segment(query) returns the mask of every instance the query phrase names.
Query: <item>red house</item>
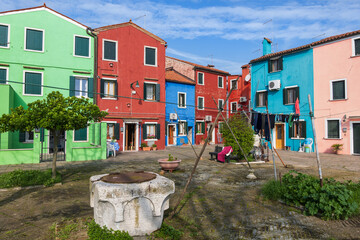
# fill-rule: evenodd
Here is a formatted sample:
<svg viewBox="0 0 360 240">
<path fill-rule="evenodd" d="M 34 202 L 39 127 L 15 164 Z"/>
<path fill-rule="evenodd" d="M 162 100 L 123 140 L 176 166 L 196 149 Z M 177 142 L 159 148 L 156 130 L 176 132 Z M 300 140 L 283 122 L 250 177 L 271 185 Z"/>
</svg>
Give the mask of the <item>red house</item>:
<svg viewBox="0 0 360 240">
<path fill-rule="evenodd" d="M 194 80 L 196 82 L 195 93 L 195 103 L 196 107 L 195 114 L 196 121 L 195 126 L 195 143 L 198 144 L 207 138 L 208 132 L 214 121 L 218 112 L 217 105 L 223 107 L 224 111 L 223 112 L 224 117 L 227 117 L 227 104 L 224 105 L 227 93 L 227 77 L 230 73 L 216 69 L 211 65 L 205 66 L 174 58 L 166 56 L 166 67 L 172 67 L 179 72 Z M 220 131 L 219 133 L 220 126 L 224 120 L 222 116 L 219 119 L 219 123 L 215 126 L 215 130 L 212 134 L 210 143 L 216 144 L 222 142 Z M 213 99 L 215 99 L 216 105 Z"/>
<path fill-rule="evenodd" d="M 103 121 L 108 123 L 107 134 L 108 139 L 115 137 L 119 143 L 120 151 L 138 151 L 141 143 L 146 143 L 150 147 L 155 143 L 159 149 L 165 148 L 165 103 L 165 58 L 166 42 L 160 38 L 135 24 L 131 22 L 106 26 L 95 29 L 98 37 L 97 66 L 97 72 L 98 76 L 96 90 L 101 93 L 96 97 L 96 104 L 103 110 L 110 114 Z"/>
<path fill-rule="evenodd" d="M 249 108 L 249 103 L 251 94 L 251 90 L 250 67 L 248 64 L 242 66 L 242 75 L 234 75 L 228 76 L 228 91 L 230 91 L 232 87 L 234 89 L 233 90 L 229 98 L 229 116 L 231 116 L 235 114 L 240 112 L 244 112 L 248 114 Z"/>
</svg>

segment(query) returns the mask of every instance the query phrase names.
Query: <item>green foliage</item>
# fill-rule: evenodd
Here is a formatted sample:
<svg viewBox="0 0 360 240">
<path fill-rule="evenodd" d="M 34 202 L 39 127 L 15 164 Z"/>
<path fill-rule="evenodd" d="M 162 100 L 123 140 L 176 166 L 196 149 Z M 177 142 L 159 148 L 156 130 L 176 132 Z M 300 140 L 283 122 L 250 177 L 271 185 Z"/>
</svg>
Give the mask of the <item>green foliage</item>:
<svg viewBox="0 0 360 240">
<path fill-rule="evenodd" d="M 264 197 L 269 200 L 280 200 L 282 196 L 284 191 L 283 186 L 279 181 L 272 180 L 268 182 L 262 187 L 261 192 Z"/>
<path fill-rule="evenodd" d="M 177 157 L 174 158 L 172 155 L 173 154 L 168 154 L 168 161 L 172 161 L 177 160 Z"/>
<path fill-rule="evenodd" d="M 246 117 L 241 115 L 233 115 L 229 120 L 229 125 L 245 154 L 248 155 L 251 150 L 253 147 L 254 142 L 253 131 L 251 127 L 248 123 Z M 239 156 L 239 158 L 243 159 L 244 157 L 231 132 L 227 125 L 224 125 L 221 132 L 225 142 L 225 146 L 231 146 L 233 150 L 233 154 Z"/>
<path fill-rule="evenodd" d="M 284 175 L 282 181 L 282 186 L 278 186 L 279 183 L 270 182 L 263 193 L 266 198 L 273 199 L 279 199 L 278 194 L 280 193 L 280 198 L 288 204 L 293 204 L 297 206 L 301 205 L 305 207 L 304 213 L 307 215 L 321 215 L 323 219 L 327 220 L 332 219 L 346 219 L 359 211 L 360 195 L 360 184 L 344 183 L 337 182 L 333 179 L 325 179 L 324 182 L 323 187 L 320 187 L 320 181 L 312 176 L 296 172 L 297 171 L 291 171 Z M 271 190 L 279 192 L 273 194 Z"/>
<path fill-rule="evenodd" d="M 158 146 L 156 144 L 152 144 L 152 148 L 153 146 L 154 148 Z"/>
<path fill-rule="evenodd" d="M 53 224 L 50 228 L 55 239 L 57 239 L 64 240 L 69 239 L 70 235 L 75 232 L 79 230 L 79 224 L 77 223 L 72 223 L 65 225 L 65 226 L 57 231 L 57 224 Z"/>
<path fill-rule="evenodd" d="M 143 148 L 144 147 L 148 147 L 147 143 L 141 143 L 141 147 Z"/>
<path fill-rule="evenodd" d="M 62 182 L 61 181 L 61 175 L 57 173 L 57 177 L 55 179 L 51 179 L 52 175 L 51 169 L 49 169 L 45 171 L 35 170 L 16 170 L 11 172 L 5 173 L 0 175 L 0 188 L 23 187 L 28 186 L 41 185 L 50 186 L 56 183 Z"/>
<path fill-rule="evenodd" d="M 100 227 L 100 225 L 96 224 L 94 220 L 92 220 L 88 225 L 88 232 L 89 240 L 104 240 L 102 239 L 111 240 L 130 240 L 134 239 L 127 233 L 129 232 L 122 231 L 118 231 L 120 230 L 115 231 L 111 229 L 108 229 L 105 225 L 104 227 Z"/>
<path fill-rule="evenodd" d="M 333 144 L 331 147 L 334 152 L 336 153 L 341 150 L 343 149 L 343 144 Z"/>
<path fill-rule="evenodd" d="M 164 223 L 163 223 L 160 229 L 151 234 L 151 238 L 149 239 L 153 239 L 152 237 L 158 238 L 166 240 L 180 240 L 183 234 L 183 232 L 179 230 L 178 230 L 171 226 Z"/>
</svg>

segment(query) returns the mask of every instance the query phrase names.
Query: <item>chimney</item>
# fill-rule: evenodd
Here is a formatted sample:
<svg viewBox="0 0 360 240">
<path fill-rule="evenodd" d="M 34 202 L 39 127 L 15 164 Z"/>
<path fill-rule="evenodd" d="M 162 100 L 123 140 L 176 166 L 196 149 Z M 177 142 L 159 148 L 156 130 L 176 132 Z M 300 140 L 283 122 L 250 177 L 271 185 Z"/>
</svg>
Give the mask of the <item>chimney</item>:
<svg viewBox="0 0 360 240">
<path fill-rule="evenodd" d="M 264 38 L 263 43 L 263 56 L 271 53 L 271 45 L 272 41 L 270 39 L 266 38 Z"/>
</svg>

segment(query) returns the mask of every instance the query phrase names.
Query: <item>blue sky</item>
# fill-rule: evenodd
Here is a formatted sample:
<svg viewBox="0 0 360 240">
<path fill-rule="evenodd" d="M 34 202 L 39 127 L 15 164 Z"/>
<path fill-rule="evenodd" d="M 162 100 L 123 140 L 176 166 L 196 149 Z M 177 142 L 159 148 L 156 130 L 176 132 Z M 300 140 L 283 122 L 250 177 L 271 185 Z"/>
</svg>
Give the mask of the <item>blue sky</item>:
<svg viewBox="0 0 360 240">
<path fill-rule="evenodd" d="M 215 1 L 207 0 L 174 0 L 170 1 L 162 0 L 79 0 L 53 0 L 45 2 L 48 6 L 80 22 L 93 28 L 117 23 L 126 22 L 132 19 L 137 24 L 164 39 L 168 44 L 167 55 L 204 65 L 214 64 L 216 68 L 235 74 L 241 73 L 241 66 L 262 55 L 261 44 L 263 37 L 267 37 L 273 40 L 273 51 L 279 51 L 309 43 L 330 36 L 360 29 L 360 0 L 295 0 L 291 1 L 281 0 L 227 0 L 219 0 Z M 0 0 L 0 11 L 5 11 L 42 5 L 44 1 L 32 0 Z"/>
</svg>

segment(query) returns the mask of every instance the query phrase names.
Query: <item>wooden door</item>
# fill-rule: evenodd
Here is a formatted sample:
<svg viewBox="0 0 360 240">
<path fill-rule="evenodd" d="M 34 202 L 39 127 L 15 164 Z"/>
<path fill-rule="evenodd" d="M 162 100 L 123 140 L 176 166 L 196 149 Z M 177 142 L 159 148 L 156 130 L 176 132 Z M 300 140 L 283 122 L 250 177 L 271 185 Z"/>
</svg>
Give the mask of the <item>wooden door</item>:
<svg viewBox="0 0 360 240">
<path fill-rule="evenodd" d="M 173 145 L 174 143 L 173 139 L 174 135 L 174 127 L 173 125 L 169 125 L 168 134 L 168 145 Z"/>
<path fill-rule="evenodd" d="M 284 133 L 284 124 L 277 124 L 275 125 L 276 127 L 276 149 L 283 149 L 285 148 Z"/>
</svg>

